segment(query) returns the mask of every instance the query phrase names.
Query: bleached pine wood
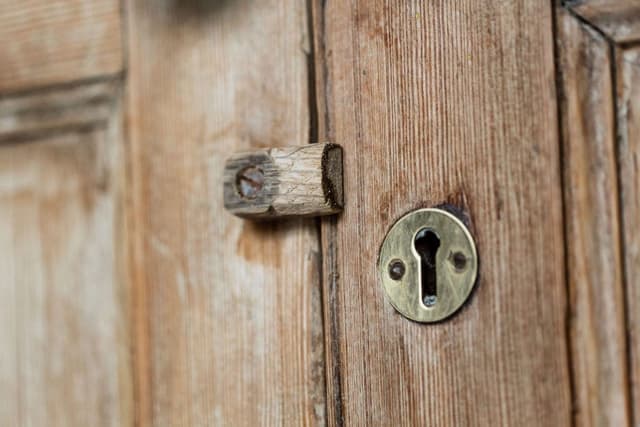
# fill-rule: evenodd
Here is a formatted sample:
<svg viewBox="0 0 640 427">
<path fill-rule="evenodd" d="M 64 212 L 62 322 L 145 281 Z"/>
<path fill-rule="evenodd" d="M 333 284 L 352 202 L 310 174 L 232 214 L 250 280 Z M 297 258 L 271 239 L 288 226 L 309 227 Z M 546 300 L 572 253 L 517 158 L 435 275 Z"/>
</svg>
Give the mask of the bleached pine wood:
<svg viewBox="0 0 640 427">
<path fill-rule="evenodd" d="M 119 87 L 122 83 L 120 79 L 107 78 L 93 83 L 79 84 L 64 88 L 55 88 L 0 98 L 0 144 L 32 141 L 39 139 L 45 139 L 53 135 L 80 131 L 89 132 L 98 128 L 105 128 L 112 118 L 114 106 L 118 100 L 117 96 Z"/>
<path fill-rule="evenodd" d="M 128 1 L 129 67 L 129 119 L 134 206 L 131 214 L 136 232 L 134 286 L 136 294 L 136 357 L 138 417 L 142 425 L 286 425 L 323 424 L 325 417 L 324 364 L 320 293 L 320 258 L 317 231 L 314 221 L 295 219 L 285 222 L 256 224 L 235 217 L 223 209 L 223 160 L 236 151 L 273 147 L 284 141 L 305 142 L 309 137 L 307 58 L 309 46 L 305 1 L 226 2 L 166 1 Z"/>
<path fill-rule="evenodd" d="M 562 203 L 552 29 L 552 9 L 549 1 L 461 1 L 401 2 L 314 2 L 314 27 L 318 83 L 319 139 L 340 141 L 344 148 L 345 209 L 341 217 L 322 219 L 328 371 L 329 423 L 335 425 L 570 425 L 571 399 L 565 315 L 567 305 L 564 268 Z M 376 274 L 377 251 L 389 227 L 408 210 L 445 202 L 460 206 L 468 217 L 478 247 L 480 270 L 475 292 L 462 310 L 446 322 L 430 325 L 415 324 L 396 313 L 386 300 Z"/>
<path fill-rule="evenodd" d="M 64 83 L 82 79 L 88 79 L 103 75 L 119 73 L 123 68 L 120 14 L 120 0 L 30 0 L 26 1 L 0 0 L 0 92 L 9 92 L 34 88 L 40 86 Z"/>
<path fill-rule="evenodd" d="M 562 129 L 567 261 L 570 302 L 569 328 L 571 335 L 575 422 L 581 426 L 624 426 L 629 424 L 629 408 L 624 288 L 620 235 L 616 150 L 615 107 L 611 61 L 609 44 L 601 35 L 562 9 L 558 9 L 558 43 L 560 56 Z"/>
<path fill-rule="evenodd" d="M 616 42 L 621 43 L 627 43 L 640 40 L 640 2 L 637 0 L 568 0 L 564 3 L 572 10 L 591 24 L 599 29 Z"/>
<path fill-rule="evenodd" d="M 0 425 L 75 426 L 111 426 L 130 425 L 133 421 L 132 378 L 128 332 L 129 316 L 124 277 L 125 248 L 122 209 L 122 170 L 120 122 L 120 109 L 117 102 L 117 87 L 108 94 L 112 98 L 110 120 L 89 130 L 80 126 L 33 139 L 28 138 L 34 123 L 25 111 L 33 111 L 45 98 L 40 95 L 0 101 L 0 114 L 3 119 L 0 154 L 0 324 Z M 74 109 L 78 89 L 65 101 L 65 93 L 49 94 L 58 101 Z M 13 116 L 16 124 L 26 122 L 28 130 L 21 133 L 19 125 L 9 126 Z M 65 113 L 52 110 L 50 114 L 62 117 Z M 26 110 L 12 108 L 20 103 Z M 95 87 L 86 87 L 88 93 L 93 93 Z"/>
<path fill-rule="evenodd" d="M 225 208 L 237 216 L 248 218 L 276 218 L 296 216 L 318 216 L 339 213 L 343 206 L 342 183 L 342 150 L 339 145 L 314 143 L 305 146 L 274 148 L 246 153 L 233 154 L 225 163 L 223 182 L 224 190 L 223 194 Z"/>
<path fill-rule="evenodd" d="M 619 152 L 619 180 L 620 184 L 622 221 L 624 229 L 622 236 L 624 244 L 624 258 L 627 298 L 627 321 L 629 344 L 630 380 L 633 416 L 631 425 L 640 425 L 640 167 L 640 47 L 619 50 L 617 60 L 618 130 Z"/>
</svg>

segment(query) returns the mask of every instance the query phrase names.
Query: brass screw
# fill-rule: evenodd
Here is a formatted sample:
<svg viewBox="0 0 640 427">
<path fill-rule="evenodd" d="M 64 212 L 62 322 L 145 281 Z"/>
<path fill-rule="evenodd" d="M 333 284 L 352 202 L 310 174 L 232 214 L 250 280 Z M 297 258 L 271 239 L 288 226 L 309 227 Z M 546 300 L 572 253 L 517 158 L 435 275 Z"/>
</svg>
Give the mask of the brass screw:
<svg viewBox="0 0 640 427">
<path fill-rule="evenodd" d="M 461 252 L 457 252 L 453 254 L 452 259 L 454 266 L 457 270 L 463 270 L 466 266 L 467 259 L 465 255 Z"/>
<path fill-rule="evenodd" d="M 258 196 L 264 185 L 264 174 L 262 170 L 255 166 L 248 166 L 239 171 L 236 175 L 236 188 L 240 196 L 247 199 L 252 199 Z"/>
<path fill-rule="evenodd" d="M 389 265 L 389 276 L 394 280 L 399 280 L 404 276 L 405 272 L 405 267 L 404 263 L 400 260 L 393 260 Z"/>
</svg>

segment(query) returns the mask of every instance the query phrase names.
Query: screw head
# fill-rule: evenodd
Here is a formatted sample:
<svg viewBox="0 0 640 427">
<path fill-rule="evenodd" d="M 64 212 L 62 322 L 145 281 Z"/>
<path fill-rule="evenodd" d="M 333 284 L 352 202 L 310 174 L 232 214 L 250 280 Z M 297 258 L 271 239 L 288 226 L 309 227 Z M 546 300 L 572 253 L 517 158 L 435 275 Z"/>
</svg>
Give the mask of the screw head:
<svg viewBox="0 0 640 427">
<path fill-rule="evenodd" d="M 452 256 L 451 260 L 456 270 L 464 270 L 466 266 L 467 262 L 467 259 L 465 255 L 461 252 L 455 252 Z"/>
<path fill-rule="evenodd" d="M 389 265 L 389 276 L 394 280 L 399 280 L 404 276 L 406 269 L 404 263 L 400 260 L 392 260 L 390 264 Z"/>
<path fill-rule="evenodd" d="M 252 199 L 258 196 L 264 185 L 264 179 L 265 181 L 264 173 L 261 169 L 255 166 L 247 166 L 236 173 L 236 188 L 240 196 L 247 199 Z"/>
</svg>

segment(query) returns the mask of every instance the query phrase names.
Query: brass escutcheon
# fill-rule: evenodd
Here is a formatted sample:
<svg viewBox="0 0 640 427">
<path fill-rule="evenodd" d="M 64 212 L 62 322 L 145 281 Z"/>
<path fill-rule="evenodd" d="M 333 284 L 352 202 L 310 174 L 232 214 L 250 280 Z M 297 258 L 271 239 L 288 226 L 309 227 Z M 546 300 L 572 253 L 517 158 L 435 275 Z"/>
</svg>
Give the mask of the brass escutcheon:
<svg viewBox="0 0 640 427">
<path fill-rule="evenodd" d="M 436 208 L 426 208 L 410 212 L 397 221 L 388 232 L 381 247 L 378 262 L 378 271 L 384 290 L 392 306 L 405 317 L 418 322 L 437 322 L 450 316 L 460 308 L 470 295 L 477 277 L 478 263 L 475 243 L 467 227 L 454 215 L 444 210 Z"/>
</svg>

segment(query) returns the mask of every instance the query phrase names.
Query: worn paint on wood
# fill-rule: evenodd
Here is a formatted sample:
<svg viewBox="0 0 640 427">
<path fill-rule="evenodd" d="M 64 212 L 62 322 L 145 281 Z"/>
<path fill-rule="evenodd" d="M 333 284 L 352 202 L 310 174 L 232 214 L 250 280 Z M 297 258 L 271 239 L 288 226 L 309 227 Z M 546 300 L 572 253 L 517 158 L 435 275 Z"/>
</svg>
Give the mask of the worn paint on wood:
<svg viewBox="0 0 640 427">
<path fill-rule="evenodd" d="M 627 289 L 627 322 L 629 343 L 630 381 L 633 413 L 632 426 L 640 425 L 640 47 L 619 50 L 617 57 L 617 92 L 619 157 L 620 207 L 622 212 L 624 265 Z"/>
<path fill-rule="evenodd" d="M 344 147 L 345 212 L 337 219 L 323 220 L 324 288 L 329 371 L 330 421 L 337 425 L 415 424 L 444 425 L 568 425 L 572 417 L 565 323 L 566 295 L 564 267 L 562 204 L 552 30 L 552 11 L 550 1 L 463 1 L 416 2 L 329 2 L 316 5 L 314 16 L 319 75 L 319 139 L 340 140 Z M 413 324 L 395 312 L 386 300 L 376 276 L 377 250 L 391 224 L 408 210 L 447 202 L 459 206 L 467 214 L 479 250 L 479 282 L 467 305 L 448 321 L 434 325 Z"/>
<path fill-rule="evenodd" d="M 323 424 L 325 417 L 324 365 L 320 294 L 320 259 L 317 229 L 313 221 L 296 219 L 286 222 L 255 224 L 239 219 L 224 210 L 222 173 L 225 159 L 234 152 L 276 146 L 284 141 L 300 143 L 309 139 L 308 49 L 307 14 L 304 1 L 271 1 L 254 2 L 146 1 L 129 2 L 129 122 L 132 150 L 133 226 L 136 231 L 134 282 L 136 297 L 136 351 L 138 418 L 142 424 L 177 425 L 280 425 Z"/>
<path fill-rule="evenodd" d="M 119 73 L 123 68 L 120 16 L 120 0 L 37 0 L 23 1 L 1 0 L 0 5 L 0 61 L 0 92 L 34 89 L 35 87 L 70 82 L 81 79 L 89 79 L 108 74 Z"/>
<path fill-rule="evenodd" d="M 570 300 L 570 325 L 574 390 L 574 411 L 576 423 L 581 426 L 628 425 L 629 419 L 628 379 L 625 344 L 626 333 L 623 271 L 621 253 L 616 152 L 615 107 L 610 50 L 608 41 L 595 31 L 562 9 L 558 9 L 558 41 L 560 62 L 564 188 L 568 281 Z"/>
<path fill-rule="evenodd" d="M 16 140 L 6 139 L 7 134 L 28 135 L 30 131 L 21 132 L 18 126 L 7 126 L 12 116 L 17 124 L 23 122 L 25 111 L 34 111 L 42 102 L 42 95 L 0 100 L 3 142 L 0 149 L 0 325 L 0 425 L 97 426 L 127 425 L 133 423 L 131 371 L 128 328 L 129 320 L 127 295 L 124 279 L 124 235 L 122 211 L 122 191 L 120 118 L 117 91 L 111 91 L 110 119 L 102 126 L 86 129 L 81 126 L 32 140 L 21 137 Z M 59 101 L 72 106 L 75 93 L 65 101 L 65 93 L 49 94 Z M 11 109 L 19 103 L 25 109 Z"/>
</svg>

